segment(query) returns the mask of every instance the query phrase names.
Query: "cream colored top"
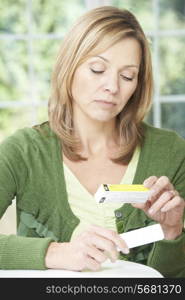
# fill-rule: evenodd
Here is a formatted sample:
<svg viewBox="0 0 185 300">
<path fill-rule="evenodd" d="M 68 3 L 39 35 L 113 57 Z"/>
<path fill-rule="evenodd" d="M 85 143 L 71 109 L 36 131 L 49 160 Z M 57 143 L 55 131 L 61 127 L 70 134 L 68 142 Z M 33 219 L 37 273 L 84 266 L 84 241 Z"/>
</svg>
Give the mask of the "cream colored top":
<svg viewBox="0 0 185 300">
<path fill-rule="evenodd" d="M 107 228 L 117 231 L 116 226 L 114 211 L 122 206 L 124 204 L 116 203 L 102 203 L 100 204 L 96 202 L 94 198 L 85 188 L 79 181 L 77 178 L 63 161 L 64 170 L 64 174 L 65 178 L 69 204 L 73 212 L 80 220 L 79 225 L 75 229 L 72 235 L 71 240 L 73 239 L 82 232 L 86 230 L 91 224 L 93 224 Z M 140 147 L 137 147 L 132 158 L 120 183 L 121 184 L 132 184 L 136 170 L 139 158 L 140 152 Z"/>
</svg>

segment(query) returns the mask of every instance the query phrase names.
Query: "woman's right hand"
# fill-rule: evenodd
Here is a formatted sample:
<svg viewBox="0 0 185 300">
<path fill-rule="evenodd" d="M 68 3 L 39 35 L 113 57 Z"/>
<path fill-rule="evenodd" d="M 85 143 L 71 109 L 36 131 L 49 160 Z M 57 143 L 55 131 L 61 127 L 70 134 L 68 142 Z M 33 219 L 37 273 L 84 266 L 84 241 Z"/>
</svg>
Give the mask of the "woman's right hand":
<svg viewBox="0 0 185 300">
<path fill-rule="evenodd" d="M 76 271 L 81 271 L 85 269 L 96 271 L 100 269 L 102 263 L 109 257 L 113 263 L 118 259 L 118 247 L 123 253 L 128 254 L 129 250 L 126 244 L 122 238 L 120 238 L 119 234 L 112 230 L 93 225 L 90 228 L 82 233 L 72 241 L 67 243 L 62 243 L 52 242 L 49 246 L 46 255 L 45 260 L 45 264 L 47 268 L 56 269 L 64 269 Z"/>
</svg>

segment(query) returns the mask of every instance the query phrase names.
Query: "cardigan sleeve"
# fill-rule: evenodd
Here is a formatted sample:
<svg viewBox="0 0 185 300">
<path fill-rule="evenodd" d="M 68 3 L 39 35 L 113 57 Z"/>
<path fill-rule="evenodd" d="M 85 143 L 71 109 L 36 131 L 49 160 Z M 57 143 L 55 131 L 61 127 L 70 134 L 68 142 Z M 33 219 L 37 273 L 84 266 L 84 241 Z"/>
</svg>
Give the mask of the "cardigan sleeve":
<svg viewBox="0 0 185 300">
<path fill-rule="evenodd" d="M 148 258 L 148 265 L 158 270 L 166 277 L 185 277 L 185 229 L 182 233 L 178 238 L 174 240 L 164 240 L 154 243 L 152 250 Z M 176 134 L 174 134 L 173 146 L 171 149 L 171 154 L 169 166 L 169 176 L 173 185 L 183 199 L 185 199 L 185 140 L 180 137 Z"/>
<path fill-rule="evenodd" d="M 172 174 L 171 177 L 171 181 L 175 188 L 179 193 L 181 196 L 181 197 L 185 199 L 185 139 L 182 138 L 177 135 L 175 135 L 171 152 L 170 162 L 169 169 L 169 173 Z M 176 166 L 175 168 L 173 167 Z"/>
<path fill-rule="evenodd" d="M 0 219 L 4 213 L 9 205 L 11 204 L 13 199 L 19 194 L 23 193 L 25 185 L 27 178 L 27 171 L 28 167 L 24 158 L 21 145 L 27 142 L 23 138 L 23 134 L 20 139 L 19 134 L 14 134 L 13 136 L 6 139 L 0 146 Z M 4 235 L 0 234 L 0 269 L 45 269 L 45 264 L 44 262 L 45 254 L 49 245 L 52 240 L 51 238 L 40 238 L 24 237 L 13 235 Z"/>
<path fill-rule="evenodd" d="M 150 253 L 148 259 L 147 265 L 156 269 L 165 277 L 173 278 L 178 277 L 178 278 L 183 277 L 184 279 L 185 275 L 185 231 L 183 231 L 183 233 L 177 239 L 173 240 L 164 240 L 154 243 L 154 244 Z"/>
</svg>

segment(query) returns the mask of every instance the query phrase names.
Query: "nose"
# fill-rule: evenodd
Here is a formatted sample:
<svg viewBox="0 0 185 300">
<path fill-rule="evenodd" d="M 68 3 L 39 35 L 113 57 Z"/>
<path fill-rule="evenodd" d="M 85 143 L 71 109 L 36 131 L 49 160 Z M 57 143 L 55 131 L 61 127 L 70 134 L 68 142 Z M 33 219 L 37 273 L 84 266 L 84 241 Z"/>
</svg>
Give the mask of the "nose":
<svg viewBox="0 0 185 300">
<path fill-rule="evenodd" d="M 117 75 L 116 74 L 114 75 L 107 75 L 107 76 L 104 83 L 104 89 L 112 94 L 116 94 L 118 92 L 119 88 L 119 83 Z"/>
</svg>

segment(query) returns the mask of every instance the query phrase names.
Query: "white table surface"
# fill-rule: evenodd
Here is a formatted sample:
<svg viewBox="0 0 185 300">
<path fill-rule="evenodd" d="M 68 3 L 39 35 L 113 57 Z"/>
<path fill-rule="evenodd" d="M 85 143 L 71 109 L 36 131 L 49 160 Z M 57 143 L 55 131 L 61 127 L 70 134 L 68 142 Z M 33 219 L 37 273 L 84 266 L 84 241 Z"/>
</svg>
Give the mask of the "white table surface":
<svg viewBox="0 0 185 300">
<path fill-rule="evenodd" d="M 157 278 L 155 277 L 161 278 L 163 277 L 158 271 L 150 267 L 142 265 L 137 263 L 125 261 L 120 260 L 113 263 L 107 260 L 102 266 L 101 270 L 97 271 L 90 271 L 88 270 L 80 272 L 64 270 L 55 270 L 51 269 L 47 270 L 0 270 L 0 278 L 40 278 L 70 278 L 75 278 L 79 277 L 84 278 L 99 277 L 106 278 L 104 277 L 135 278 Z"/>
</svg>

